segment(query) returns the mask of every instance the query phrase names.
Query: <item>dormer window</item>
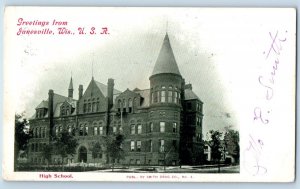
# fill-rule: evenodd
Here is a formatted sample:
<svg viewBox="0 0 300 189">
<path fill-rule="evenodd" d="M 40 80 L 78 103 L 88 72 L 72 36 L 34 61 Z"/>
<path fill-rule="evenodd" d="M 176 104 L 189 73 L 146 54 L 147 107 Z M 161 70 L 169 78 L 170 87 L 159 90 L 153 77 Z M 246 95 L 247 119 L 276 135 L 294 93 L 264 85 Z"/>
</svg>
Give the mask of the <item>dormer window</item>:
<svg viewBox="0 0 300 189">
<path fill-rule="evenodd" d="M 66 103 L 65 103 L 61 106 L 60 111 L 61 111 L 60 114 L 62 116 L 67 116 L 72 114 L 72 106 Z"/>
<path fill-rule="evenodd" d="M 36 109 L 36 118 L 43 118 L 44 117 L 46 113 L 46 109 L 44 108 L 40 108 L 42 109 Z"/>
</svg>

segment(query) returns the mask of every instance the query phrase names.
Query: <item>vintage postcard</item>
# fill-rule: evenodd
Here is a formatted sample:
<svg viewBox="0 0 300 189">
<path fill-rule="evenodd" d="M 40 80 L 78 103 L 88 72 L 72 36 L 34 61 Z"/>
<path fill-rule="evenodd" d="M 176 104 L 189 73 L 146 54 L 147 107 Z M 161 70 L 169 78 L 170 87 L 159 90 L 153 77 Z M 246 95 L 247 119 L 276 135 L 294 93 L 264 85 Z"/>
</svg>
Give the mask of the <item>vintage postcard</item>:
<svg viewBox="0 0 300 189">
<path fill-rule="evenodd" d="M 6 7 L 4 22 L 4 146 L 3 175 L 5 180 L 36 181 L 117 181 L 140 182 L 293 182 L 295 178 L 295 114 L 296 46 L 296 10 L 291 8 L 159 8 L 69 7 Z"/>
</svg>

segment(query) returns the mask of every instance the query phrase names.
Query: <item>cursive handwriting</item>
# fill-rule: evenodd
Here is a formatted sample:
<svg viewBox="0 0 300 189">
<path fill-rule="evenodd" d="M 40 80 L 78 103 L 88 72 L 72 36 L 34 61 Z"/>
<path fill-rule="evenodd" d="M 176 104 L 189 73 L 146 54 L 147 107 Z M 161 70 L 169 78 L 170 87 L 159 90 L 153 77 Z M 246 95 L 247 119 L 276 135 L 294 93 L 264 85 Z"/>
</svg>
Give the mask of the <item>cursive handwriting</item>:
<svg viewBox="0 0 300 189">
<path fill-rule="evenodd" d="M 251 135 L 249 135 L 249 144 L 245 150 L 244 151 L 245 159 L 244 164 L 247 171 L 254 176 L 259 175 L 263 175 L 267 173 L 267 168 L 261 164 L 261 157 L 263 149 L 263 145 L 264 145 L 263 141 L 260 139 L 256 139 Z"/>
<path fill-rule="evenodd" d="M 265 74 L 261 75 L 258 76 L 258 82 L 260 86 L 264 89 L 266 104 L 269 100 L 270 102 L 274 96 L 274 92 L 275 92 L 273 87 L 275 83 L 276 79 L 276 74 L 278 71 L 280 63 L 280 59 L 279 58 L 283 49 L 283 45 L 287 40 L 287 38 L 281 35 L 282 36 L 280 36 L 278 31 L 276 31 L 274 35 L 270 32 L 269 31 L 269 35 L 271 42 L 270 46 L 268 47 L 268 51 L 263 53 L 267 62 L 266 62 L 269 67 L 270 65 L 270 67 L 269 71 Z M 270 121 L 267 117 L 270 112 L 269 108 L 268 110 L 264 109 L 262 104 L 260 105 L 255 107 L 254 110 L 254 120 L 256 120 L 263 124 L 268 124 Z"/>
<path fill-rule="evenodd" d="M 259 107 L 255 107 L 254 112 L 254 120 L 259 120 L 264 124 L 268 124 L 269 122 L 269 120 L 265 118 L 265 115 L 266 113 L 263 113 L 261 108 Z M 271 112 L 269 111 L 266 112 L 269 113 Z"/>
</svg>

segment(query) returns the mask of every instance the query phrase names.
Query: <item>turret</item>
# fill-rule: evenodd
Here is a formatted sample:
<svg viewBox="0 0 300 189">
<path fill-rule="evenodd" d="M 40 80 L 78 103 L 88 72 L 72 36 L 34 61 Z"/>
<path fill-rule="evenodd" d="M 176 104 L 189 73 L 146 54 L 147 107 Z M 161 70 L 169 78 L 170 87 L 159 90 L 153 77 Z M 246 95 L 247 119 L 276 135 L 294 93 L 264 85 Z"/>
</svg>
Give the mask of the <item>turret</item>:
<svg viewBox="0 0 300 189">
<path fill-rule="evenodd" d="M 74 91 L 73 87 L 72 76 L 69 84 L 68 92 L 68 96 L 69 98 L 73 98 L 73 91 Z"/>
<path fill-rule="evenodd" d="M 150 104 L 153 105 L 158 104 L 163 105 L 163 103 L 171 103 L 180 105 L 180 100 L 182 89 L 182 77 L 178 68 L 171 46 L 169 39 L 168 34 L 166 34 L 154 68 L 152 74 L 149 79 L 150 81 L 151 96 L 150 97 Z"/>
</svg>

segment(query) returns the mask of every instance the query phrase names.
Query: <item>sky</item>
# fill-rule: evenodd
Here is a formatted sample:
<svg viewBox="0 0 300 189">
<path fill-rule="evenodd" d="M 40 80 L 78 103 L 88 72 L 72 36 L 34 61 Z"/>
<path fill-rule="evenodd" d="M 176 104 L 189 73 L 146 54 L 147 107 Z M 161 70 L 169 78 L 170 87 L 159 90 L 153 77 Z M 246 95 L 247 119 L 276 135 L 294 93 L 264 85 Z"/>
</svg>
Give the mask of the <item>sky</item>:
<svg viewBox="0 0 300 189">
<path fill-rule="evenodd" d="M 16 112 L 24 112 L 27 117 L 34 115 L 35 107 L 43 100 L 47 100 L 48 89 L 53 89 L 55 93 L 67 96 L 69 82 L 72 74 L 74 89 L 74 97 L 78 98 L 78 85 L 83 84 L 85 90 L 93 75 L 96 80 L 105 84 L 108 78 L 113 78 L 115 82 L 115 88 L 122 91 L 135 88 L 146 89 L 150 86 L 149 78 L 153 69 L 166 32 L 168 33 L 172 49 L 180 71 L 186 82 L 193 84 L 193 90 L 204 103 L 203 136 L 211 129 L 225 131 L 225 127 L 239 130 L 243 116 L 240 116 L 252 88 L 256 87 L 254 70 L 260 66 L 252 63 L 262 61 L 264 48 L 269 41 L 266 37 L 271 26 L 262 27 L 262 23 L 266 22 L 269 18 L 260 17 L 264 11 L 258 11 L 256 15 L 261 21 L 253 18 L 250 12 L 238 10 L 209 11 L 204 9 L 158 9 L 154 11 L 148 8 L 132 9 L 122 9 L 112 8 L 99 11 L 96 7 L 88 10 L 75 10 L 76 8 L 67 10 L 54 9 L 56 10 L 35 11 L 30 14 L 25 10 L 13 15 L 7 27 L 6 36 L 12 42 L 7 46 L 6 57 L 8 61 L 14 63 L 6 66 L 7 78 L 14 75 L 11 80 L 7 79 L 6 88 L 13 90 L 14 106 Z M 69 25 L 65 26 L 77 35 L 58 35 L 42 36 L 27 35 L 15 36 L 16 31 L 21 27 L 17 25 L 19 17 L 26 21 L 49 21 L 50 25 L 54 21 L 67 21 Z M 77 27 L 85 27 L 86 31 L 91 27 L 95 27 L 97 32 L 103 27 L 107 27 L 110 35 L 78 35 Z M 36 28 L 54 28 L 55 26 L 36 26 Z M 78 11 L 83 11 L 85 14 L 78 13 Z M 237 17 L 237 13 L 242 16 Z M 253 56 L 256 52 L 257 56 Z"/>
<path fill-rule="evenodd" d="M 168 32 L 171 45 L 180 71 L 186 82 L 193 84 L 193 90 L 204 103 L 203 134 L 206 140 L 206 133 L 212 129 L 224 132 L 229 127 L 240 131 L 241 173 L 235 176 L 247 181 L 292 181 L 294 175 L 295 149 L 295 129 L 296 31 L 296 9 L 271 9 L 257 8 L 232 9 L 214 8 L 210 9 L 200 8 L 87 8 L 78 7 L 66 8 L 18 7 L 20 8 L 5 8 L 4 29 L 4 132 L 3 141 L 7 142 L 4 149 L 6 155 L 12 154 L 14 116 L 15 112 L 25 112 L 26 117 L 31 117 L 40 101 L 47 99 L 49 89 L 53 89 L 55 93 L 66 96 L 71 74 L 75 90 L 74 97 L 78 96 L 78 87 L 80 83 L 86 88 L 92 77 L 92 66 L 94 79 L 105 84 L 109 78 L 115 78 L 115 88 L 121 90 L 138 88 L 142 89 L 149 88 L 149 78 L 154 66 L 166 32 Z M 78 27 L 97 28 L 108 27 L 109 35 L 28 35 L 17 35 L 19 17 L 26 21 L 67 21 L 69 25 L 63 26 L 75 33 Z M 267 174 L 253 177 L 260 165 L 267 169 Z M 22 26 L 23 29 L 41 29 L 41 26 Z M 43 26 L 54 30 L 54 26 Z"/>
</svg>

